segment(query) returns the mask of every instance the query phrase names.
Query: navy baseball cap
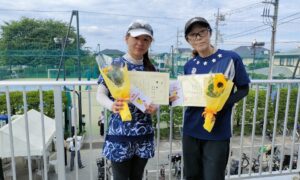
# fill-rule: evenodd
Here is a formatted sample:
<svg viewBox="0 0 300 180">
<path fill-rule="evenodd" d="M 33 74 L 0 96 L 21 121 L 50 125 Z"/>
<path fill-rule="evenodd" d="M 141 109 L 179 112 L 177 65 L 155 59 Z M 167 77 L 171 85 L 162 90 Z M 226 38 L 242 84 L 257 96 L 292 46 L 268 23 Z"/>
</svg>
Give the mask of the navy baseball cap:
<svg viewBox="0 0 300 180">
<path fill-rule="evenodd" d="M 194 17 L 192 18 L 186 22 L 185 27 L 185 36 L 186 38 L 188 34 L 191 30 L 192 25 L 196 24 L 196 23 L 205 26 L 203 27 L 208 27 L 206 28 L 210 29 L 210 31 L 212 30 L 209 23 L 208 22 L 205 18 L 201 17 Z"/>
</svg>

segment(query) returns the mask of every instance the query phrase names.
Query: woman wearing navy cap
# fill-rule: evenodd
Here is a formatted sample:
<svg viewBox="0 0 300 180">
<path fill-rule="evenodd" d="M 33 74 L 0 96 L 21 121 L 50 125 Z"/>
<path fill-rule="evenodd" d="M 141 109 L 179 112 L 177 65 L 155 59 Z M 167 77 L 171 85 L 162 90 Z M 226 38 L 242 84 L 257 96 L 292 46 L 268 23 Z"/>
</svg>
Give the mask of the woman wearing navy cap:
<svg viewBox="0 0 300 180">
<path fill-rule="evenodd" d="M 137 109 L 134 105 L 129 103 L 129 107 L 132 117 L 132 121 L 122 122 L 119 112 L 122 108 L 124 99 L 113 99 L 101 75 L 100 74 L 98 81 L 99 85 L 97 95 L 97 101 L 107 109 L 113 112 L 109 118 L 108 130 L 106 136 L 103 151 L 104 156 L 112 162 L 112 167 L 114 180 L 142 180 L 143 172 L 149 158 L 154 157 L 154 130 L 152 125 L 151 114 L 156 114 L 157 106 L 150 104 L 144 113 Z M 130 24 L 125 37 L 125 41 L 128 47 L 128 52 L 122 57 L 113 60 L 112 64 L 116 63 L 124 65 L 126 64 L 129 71 L 133 70 L 138 71 L 155 71 L 155 68 L 150 61 L 148 54 L 148 50 L 153 40 L 153 31 L 151 26 L 146 22 L 141 20 L 137 20 Z"/>
<path fill-rule="evenodd" d="M 211 45 L 211 40 L 212 30 L 207 20 L 201 17 L 195 17 L 186 22 L 185 28 L 185 37 L 187 41 L 193 48 L 193 58 L 186 63 L 184 67 L 184 75 L 195 74 L 207 74 L 213 69 L 216 64 L 232 61 L 234 66 L 232 74 L 235 74 L 233 80 L 234 86 L 236 90 L 232 92 L 222 110 L 217 113 L 215 124 L 211 132 L 207 132 L 203 127 L 204 121 L 202 114 L 204 110 L 204 107 L 187 107 L 184 118 L 183 137 L 184 175 L 185 174 L 187 180 L 221 180 L 225 179 L 225 171 L 229 153 L 229 147 L 231 135 L 231 118 L 232 108 L 235 103 L 240 100 L 248 94 L 250 81 L 246 72 L 240 56 L 234 52 L 220 49 L 217 49 Z"/>
</svg>

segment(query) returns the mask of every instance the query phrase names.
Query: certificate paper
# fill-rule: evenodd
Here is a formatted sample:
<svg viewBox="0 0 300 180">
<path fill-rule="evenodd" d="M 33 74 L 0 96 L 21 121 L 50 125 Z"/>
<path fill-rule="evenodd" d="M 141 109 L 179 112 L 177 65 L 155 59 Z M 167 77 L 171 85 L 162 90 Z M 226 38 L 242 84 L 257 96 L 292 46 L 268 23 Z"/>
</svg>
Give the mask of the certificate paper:
<svg viewBox="0 0 300 180">
<path fill-rule="evenodd" d="M 169 74 L 167 73 L 154 72 L 136 71 L 129 71 L 129 75 L 130 83 L 135 86 L 145 94 L 145 96 L 149 97 L 152 101 L 153 104 L 168 105 L 169 103 Z"/>
<path fill-rule="evenodd" d="M 208 84 L 208 82 L 210 75 L 208 74 L 198 74 L 196 75 L 190 75 L 182 76 L 178 76 L 178 79 L 181 83 L 183 95 L 183 101 L 182 106 L 190 106 L 201 107 L 205 107 L 207 103 L 206 102 L 204 85 Z"/>
</svg>

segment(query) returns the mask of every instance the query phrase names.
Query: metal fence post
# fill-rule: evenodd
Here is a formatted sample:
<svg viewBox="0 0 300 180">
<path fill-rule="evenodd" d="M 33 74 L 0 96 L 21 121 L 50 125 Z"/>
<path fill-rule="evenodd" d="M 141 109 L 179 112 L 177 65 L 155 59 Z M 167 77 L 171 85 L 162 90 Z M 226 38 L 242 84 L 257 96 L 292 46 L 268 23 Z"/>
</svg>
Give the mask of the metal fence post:
<svg viewBox="0 0 300 180">
<path fill-rule="evenodd" d="M 55 113 L 56 133 L 56 145 L 55 143 L 57 153 L 57 157 L 56 164 L 58 172 L 58 180 L 64 180 L 66 179 L 65 172 L 64 153 L 63 145 L 64 145 L 63 125 L 62 122 L 63 122 L 62 111 L 62 95 L 61 86 L 57 85 L 58 86 L 54 86 L 54 103 Z"/>
</svg>

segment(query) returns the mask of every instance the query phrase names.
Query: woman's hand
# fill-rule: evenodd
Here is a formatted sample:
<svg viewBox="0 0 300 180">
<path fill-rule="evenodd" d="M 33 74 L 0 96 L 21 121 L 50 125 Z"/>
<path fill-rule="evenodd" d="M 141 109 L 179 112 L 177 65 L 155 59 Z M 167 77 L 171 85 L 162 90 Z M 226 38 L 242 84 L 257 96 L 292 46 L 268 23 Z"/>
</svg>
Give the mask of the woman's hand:
<svg viewBox="0 0 300 180">
<path fill-rule="evenodd" d="M 157 110 L 157 106 L 153 104 L 149 104 L 151 105 L 146 105 L 146 109 L 145 113 L 151 114 L 151 115 L 155 114 Z"/>
<path fill-rule="evenodd" d="M 178 99 L 178 96 L 176 95 L 171 95 L 173 96 L 169 96 L 169 102 L 171 103 L 177 99 Z"/>
<path fill-rule="evenodd" d="M 123 104 L 126 100 L 127 99 L 120 98 L 118 99 L 117 99 L 113 102 L 112 109 L 113 113 L 119 113 L 123 108 Z"/>
</svg>

